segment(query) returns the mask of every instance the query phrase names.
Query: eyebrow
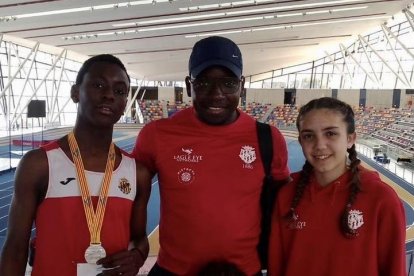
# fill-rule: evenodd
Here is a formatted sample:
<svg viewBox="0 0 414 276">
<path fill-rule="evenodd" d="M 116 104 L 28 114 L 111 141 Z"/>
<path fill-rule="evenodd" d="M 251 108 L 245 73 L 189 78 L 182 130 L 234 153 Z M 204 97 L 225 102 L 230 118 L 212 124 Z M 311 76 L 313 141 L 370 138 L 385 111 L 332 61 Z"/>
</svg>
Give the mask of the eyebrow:
<svg viewBox="0 0 414 276">
<path fill-rule="evenodd" d="M 106 82 L 108 82 L 106 78 L 104 76 L 100 75 L 96 75 L 91 77 L 92 80 L 98 80 Z M 130 86 L 128 85 L 128 81 L 126 81 L 119 79 L 121 80 L 115 80 L 114 83 L 117 84 L 125 84 L 126 86 Z"/>
<path fill-rule="evenodd" d="M 328 127 L 327 127 L 323 129 L 322 130 L 322 131 L 326 131 L 339 129 L 339 127 L 335 126 L 330 126 Z M 300 131 L 300 133 L 307 132 L 314 132 L 313 130 L 309 129 L 304 129 Z"/>
<path fill-rule="evenodd" d="M 123 81 L 119 80 L 121 81 L 117 81 L 113 82 L 116 84 L 120 84 L 124 85 L 129 86 L 128 83 L 128 82 Z"/>
</svg>

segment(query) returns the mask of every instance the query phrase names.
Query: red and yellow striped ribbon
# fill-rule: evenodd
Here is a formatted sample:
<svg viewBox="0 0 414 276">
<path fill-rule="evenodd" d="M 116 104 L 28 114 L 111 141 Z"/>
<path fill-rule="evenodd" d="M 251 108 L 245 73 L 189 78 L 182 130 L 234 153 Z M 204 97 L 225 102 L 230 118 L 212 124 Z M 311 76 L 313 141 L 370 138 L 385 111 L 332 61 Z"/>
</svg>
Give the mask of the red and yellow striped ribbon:
<svg viewBox="0 0 414 276">
<path fill-rule="evenodd" d="M 80 152 L 76 139 L 72 130 L 68 136 L 68 140 L 73 160 L 75 165 L 79 186 L 81 193 L 84 210 L 91 239 L 91 244 L 100 244 L 100 235 L 105 211 L 109 189 L 113 171 L 115 160 L 115 148 L 113 143 L 111 143 L 109 151 L 104 175 L 101 186 L 96 212 L 94 210 L 92 201 L 85 173 L 85 171 Z"/>
</svg>

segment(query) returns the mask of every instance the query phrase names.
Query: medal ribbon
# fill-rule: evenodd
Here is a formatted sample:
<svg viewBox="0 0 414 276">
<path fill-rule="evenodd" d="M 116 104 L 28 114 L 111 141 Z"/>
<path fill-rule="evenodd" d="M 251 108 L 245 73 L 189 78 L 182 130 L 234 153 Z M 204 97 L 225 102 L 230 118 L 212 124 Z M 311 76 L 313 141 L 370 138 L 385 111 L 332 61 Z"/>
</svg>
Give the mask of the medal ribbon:
<svg viewBox="0 0 414 276">
<path fill-rule="evenodd" d="M 109 188 L 115 161 L 115 151 L 114 144 L 111 143 L 106 164 L 104 176 L 102 181 L 101 188 L 97 205 L 96 212 L 94 210 L 93 205 L 88 186 L 83 163 L 79 148 L 75 137 L 73 131 L 68 134 L 68 140 L 73 160 L 75 164 L 79 187 L 81 192 L 82 200 L 85 214 L 90 235 L 91 244 L 100 244 L 100 236 L 107 200 Z"/>
</svg>

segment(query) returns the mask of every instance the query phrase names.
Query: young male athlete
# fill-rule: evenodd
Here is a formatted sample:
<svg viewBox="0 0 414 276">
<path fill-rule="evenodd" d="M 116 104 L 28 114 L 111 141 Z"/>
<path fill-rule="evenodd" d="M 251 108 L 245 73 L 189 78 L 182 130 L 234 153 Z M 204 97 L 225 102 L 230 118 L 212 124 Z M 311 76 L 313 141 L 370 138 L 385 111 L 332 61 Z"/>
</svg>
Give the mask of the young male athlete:
<svg viewBox="0 0 414 276">
<path fill-rule="evenodd" d="M 192 97 L 193 107 L 177 113 L 171 118 L 158 120 L 148 124 L 140 132 L 133 153 L 137 159 L 143 162 L 153 174 L 158 173 L 161 201 L 161 219 L 159 227 L 160 249 L 157 261 L 149 275 L 194 275 L 207 263 L 219 259 L 233 263 L 247 275 L 260 275 L 260 265 L 257 249 L 259 239 L 261 220 L 260 197 L 264 172 L 259 152 L 255 121 L 252 117 L 237 109 L 245 80 L 242 74 L 242 55 L 238 46 L 227 38 L 214 36 L 203 39 L 194 45 L 189 62 L 189 76 L 185 79 L 188 95 Z M 275 152 L 272 165 L 272 173 L 274 178 L 283 184 L 289 177 L 286 144 L 283 137 L 276 128 L 272 128 L 273 141 Z"/>
<path fill-rule="evenodd" d="M 82 65 L 71 91 L 71 99 L 78 104 L 77 118 L 73 131 L 60 139 L 39 149 L 28 152 L 20 162 L 15 175 L 15 191 L 10 210 L 8 232 L 0 261 L 0 276 L 17 276 L 25 274 L 28 246 L 33 220 L 36 228 L 36 249 L 32 275 L 50 276 L 101 275 L 122 275 L 135 276 L 147 257 L 149 248 L 146 233 L 146 207 L 150 192 L 150 175 L 146 169 L 112 143 L 113 127 L 123 113 L 126 105 L 130 82 L 126 69 L 119 59 L 110 55 L 99 55 L 89 59 Z"/>
</svg>

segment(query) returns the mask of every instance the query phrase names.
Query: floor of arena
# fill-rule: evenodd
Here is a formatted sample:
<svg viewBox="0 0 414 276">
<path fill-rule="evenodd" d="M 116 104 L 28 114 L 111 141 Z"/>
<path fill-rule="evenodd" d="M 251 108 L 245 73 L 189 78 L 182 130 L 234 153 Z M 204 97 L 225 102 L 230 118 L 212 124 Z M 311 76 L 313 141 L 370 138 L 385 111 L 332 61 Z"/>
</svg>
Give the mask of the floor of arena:
<svg viewBox="0 0 414 276">
<path fill-rule="evenodd" d="M 412 250 L 414 246 L 414 185 L 395 175 L 373 160 L 360 154 L 359 157 L 363 161 L 363 165 L 379 172 L 383 180 L 394 188 L 402 200 L 406 211 L 407 229 L 407 250 Z M 152 191 L 148 206 L 148 215 L 147 232 L 149 236 L 151 248 L 150 251 L 150 257 L 142 271 L 144 275 L 155 261 L 159 246 L 158 243 L 158 237 L 159 205 L 159 188 L 157 178 L 155 177 L 152 184 Z M 13 192 L 13 183 L 14 171 L 0 173 L 0 250 L 2 248 L 7 230 L 8 214 Z M 289 166 L 292 172 L 300 170 L 304 162 L 304 158 L 299 144 L 296 139 L 290 138 L 286 138 L 288 147 L 289 157 Z M 115 131 L 114 136 L 114 140 L 116 144 L 127 152 L 131 152 L 135 142 L 136 130 L 134 134 L 130 131 Z M 411 265 L 412 253 L 407 258 L 408 265 Z M 7 159 L 0 159 L 0 164 L 6 162 L 11 162 Z M 34 227 L 31 232 L 34 233 Z"/>
</svg>

